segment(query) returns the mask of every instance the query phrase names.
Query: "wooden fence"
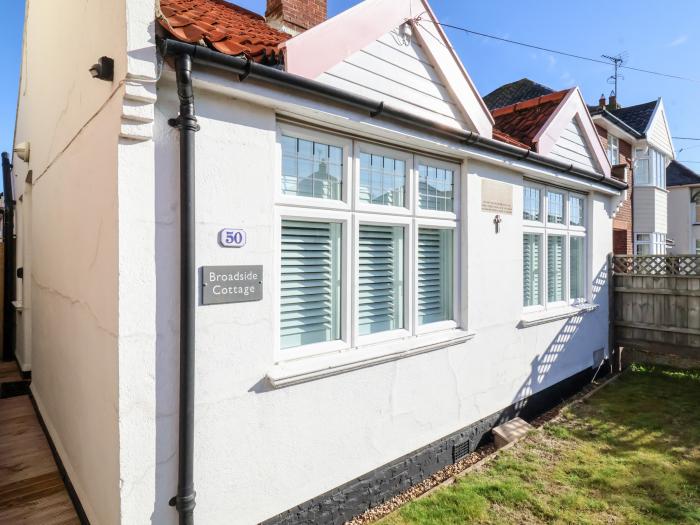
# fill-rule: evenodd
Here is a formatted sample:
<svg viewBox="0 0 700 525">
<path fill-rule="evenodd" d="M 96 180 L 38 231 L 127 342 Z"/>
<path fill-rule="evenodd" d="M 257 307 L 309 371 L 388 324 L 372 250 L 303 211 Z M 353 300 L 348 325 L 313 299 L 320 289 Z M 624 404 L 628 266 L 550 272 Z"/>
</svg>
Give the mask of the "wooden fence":
<svg viewBox="0 0 700 525">
<path fill-rule="evenodd" d="M 700 360 L 700 256 L 614 256 L 611 260 L 612 277 L 613 347 L 639 350 L 644 352 L 684 359 Z"/>
</svg>

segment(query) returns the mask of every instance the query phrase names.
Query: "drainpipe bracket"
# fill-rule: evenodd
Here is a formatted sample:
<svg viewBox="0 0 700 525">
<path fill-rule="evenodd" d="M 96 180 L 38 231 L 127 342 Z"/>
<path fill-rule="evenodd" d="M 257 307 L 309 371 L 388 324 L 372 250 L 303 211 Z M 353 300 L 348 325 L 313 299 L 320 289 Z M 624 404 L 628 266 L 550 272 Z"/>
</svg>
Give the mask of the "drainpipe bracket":
<svg viewBox="0 0 700 525">
<path fill-rule="evenodd" d="M 186 119 L 187 122 L 183 123 L 183 120 L 181 116 L 176 117 L 168 119 L 168 124 L 172 127 L 182 129 L 191 129 L 195 131 L 195 132 L 200 131 L 201 128 L 197 122 L 196 118 L 192 117 Z"/>
<path fill-rule="evenodd" d="M 179 511 L 190 512 L 195 508 L 195 502 L 196 492 L 189 495 L 183 496 L 178 495 L 173 497 L 169 500 L 169 506 L 174 507 Z"/>
</svg>

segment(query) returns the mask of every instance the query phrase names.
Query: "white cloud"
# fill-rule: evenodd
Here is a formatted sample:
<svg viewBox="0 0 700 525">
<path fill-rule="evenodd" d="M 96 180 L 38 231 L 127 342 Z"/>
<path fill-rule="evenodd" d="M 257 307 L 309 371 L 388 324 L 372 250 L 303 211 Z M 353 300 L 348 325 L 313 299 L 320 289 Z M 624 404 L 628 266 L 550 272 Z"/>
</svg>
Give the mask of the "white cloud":
<svg viewBox="0 0 700 525">
<path fill-rule="evenodd" d="M 673 40 L 667 44 L 667 47 L 675 47 L 684 44 L 688 39 L 688 35 L 686 34 L 682 34 L 684 35 L 680 35 Z"/>
</svg>

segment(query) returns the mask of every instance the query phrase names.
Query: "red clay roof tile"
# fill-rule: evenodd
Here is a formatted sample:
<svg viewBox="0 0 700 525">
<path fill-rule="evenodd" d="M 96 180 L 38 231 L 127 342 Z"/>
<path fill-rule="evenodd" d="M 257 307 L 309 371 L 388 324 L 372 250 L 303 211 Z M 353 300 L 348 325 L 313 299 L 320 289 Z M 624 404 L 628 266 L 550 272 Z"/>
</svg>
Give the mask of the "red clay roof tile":
<svg viewBox="0 0 700 525">
<path fill-rule="evenodd" d="M 520 144 L 514 144 L 533 149 L 534 145 L 534 138 L 570 90 L 564 90 L 496 109 L 491 112 L 495 122 L 493 135 L 495 139 L 513 144 L 513 140 Z"/>
<path fill-rule="evenodd" d="M 220 52 L 231 55 L 245 55 L 259 62 L 279 62 L 281 58 L 280 44 L 287 40 L 291 36 L 267 25 L 264 17 L 223 0 L 159 0 L 158 21 L 170 34 L 179 40 L 191 43 L 202 43 L 210 46 Z"/>
</svg>

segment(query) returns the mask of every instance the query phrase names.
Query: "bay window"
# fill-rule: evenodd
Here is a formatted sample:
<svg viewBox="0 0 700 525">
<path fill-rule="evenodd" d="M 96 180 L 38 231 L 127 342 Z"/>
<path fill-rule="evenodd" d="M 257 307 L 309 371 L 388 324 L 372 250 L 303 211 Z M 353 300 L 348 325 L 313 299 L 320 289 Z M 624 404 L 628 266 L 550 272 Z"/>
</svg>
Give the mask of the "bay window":
<svg viewBox="0 0 700 525">
<path fill-rule="evenodd" d="M 661 233 L 639 233 L 635 235 L 635 255 L 657 255 L 666 253 L 666 235 Z"/>
<path fill-rule="evenodd" d="M 406 340 L 410 336 L 450 331 L 459 327 L 459 296 L 455 273 L 459 248 L 459 164 L 426 157 L 290 125 L 280 125 L 281 173 L 276 209 L 280 237 L 279 336 L 280 356 L 292 358 L 386 342 Z"/>
<path fill-rule="evenodd" d="M 652 147 L 645 148 L 635 148 L 634 177 L 634 186 L 654 186 L 662 189 L 666 189 L 666 171 L 667 159 L 665 155 Z"/>
<path fill-rule="evenodd" d="M 542 310 L 584 302 L 587 296 L 586 277 L 586 238 L 585 195 L 557 188 L 542 186 L 534 183 L 526 182 L 523 188 L 523 306 L 526 311 Z M 543 209 L 547 210 L 546 219 L 538 211 Z"/>
</svg>

